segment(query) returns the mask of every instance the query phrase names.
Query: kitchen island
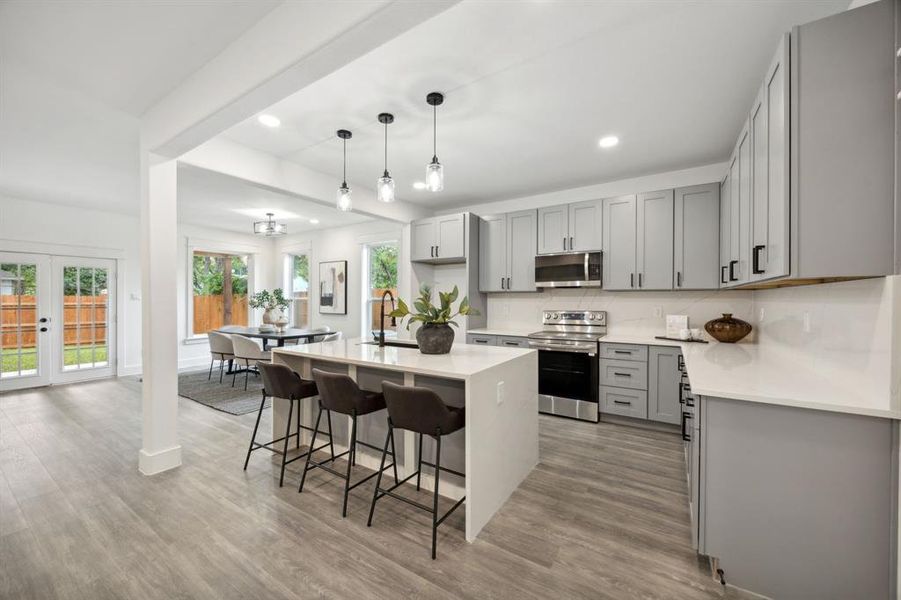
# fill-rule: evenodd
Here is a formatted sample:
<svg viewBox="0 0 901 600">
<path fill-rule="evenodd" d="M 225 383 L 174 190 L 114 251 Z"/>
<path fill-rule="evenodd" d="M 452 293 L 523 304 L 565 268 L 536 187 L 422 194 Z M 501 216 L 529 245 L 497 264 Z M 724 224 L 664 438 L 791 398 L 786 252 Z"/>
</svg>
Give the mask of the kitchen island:
<svg viewBox="0 0 901 600">
<path fill-rule="evenodd" d="M 538 410 L 537 351 L 525 349 L 455 344 L 448 355 L 423 355 L 414 345 L 380 347 L 360 338 L 273 349 L 273 362 L 287 365 L 305 378 L 312 378 L 312 368 L 348 374 L 362 389 L 380 391 L 382 381 L 432 388 L 448 405 L 466 407 L 466 426 L 442 441 L 442 464 L 466 474 L 464 479 L 443 472 L 438 492 L 455 500 L 465 495 L 466 539 L 471 542 L 538 462 Z M 357 438 L 381 448 L 387 434 L 387 413 L 381 411 L 359 418 Z M 396 446 L 400 475 L 404 477 L 415 471 L 417 460 L 414 433 L 404 432 L 403 441 Z M 349 438 L 349 419 L 334 418 L 336 453 L 346 449 Z M 273 405 L 273 432 L 283 432 L 288 409 L 287 401 L 276 399 Z M 378 453 L 358 447 L 357 463 L 375 469 L 380 461 Z M 306 403 L 302 421 L 311 426 L 316 415 L 311 403 Z M 433 489 L 431 469 L 423 470 L 423 488 Z M 433 456 L 433 440 L 426 437 L 422 452 L 427 458 Z"/>
</svg>

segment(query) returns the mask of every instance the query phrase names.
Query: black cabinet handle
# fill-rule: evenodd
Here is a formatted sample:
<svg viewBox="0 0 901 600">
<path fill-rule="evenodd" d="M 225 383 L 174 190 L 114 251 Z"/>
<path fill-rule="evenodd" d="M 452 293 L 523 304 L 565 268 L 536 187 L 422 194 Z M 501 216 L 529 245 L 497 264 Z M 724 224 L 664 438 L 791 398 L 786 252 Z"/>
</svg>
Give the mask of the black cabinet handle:
<svg viewBox="0 0 901 600">
<path fill-rule="evenodd" d="M 683 411 L 681 421 L 681 433 L 683 441 L 691 441 L 691 438 L 686 426 L 688 420 L 692 418 L 690 413 Z"/>
<path fill-rule="evenodd" d="M 630 273 L 630 287 L 634 288 L 634 273 Z"/>
<path fill-rule="evenodd" d="M 764 245 L 757 245 L 753 247 L 752 254 L 752 272 L 755 274 L 761 274 L 765 272 L 765 269 L 760 269 L 759 258 L 759 252 L 767 246 Z"/>
<path fill-rule="evenodd" d="M 41 332 L 47 332 L 48 330 L 48 328 L 46 327 L 42 327 L 38 330 Z"/>
<path fill-rule="evenodd" d="M 677 367 L 680 372 L 684 372 L 685 369 L 684 356 L 680 354 L 677 359 Z"/>
<path fill-rule="evenodd" d="M 511 288 L 511 278 L 509 277 L 507 277 L 507 286 L 506 286 L 508 290 Z"/>
<path fill-rule="evenodd" d="M 726 277 L 726 271 L 727 267 L 722 265 L 721 270 L 721 283 L 726 284 L 724 283 L 728 283 Z"/>
<path fill-rule="evenodd" d="M 437 244 L 435 247 L 435 257 L 439 257 L 439 250 L 440 248 Z"/>
<path fill-rule="evenodd" d="M 632 375 L 628 373 L 616 372 L 614 372 L 614 375 L 617 376 L 627 377 L 631 377 Z"/>
<path fill-rule="evenodd" d="M 617 354 L 624 354 L 631 355 L 632 353 L 631 351 L 621 350 L 614 350 L 614 353 Z"/>
<path fill-rule="evenodd" d="M 739 261 L 737 260 L 733 260 L 729 262 L 729 281 L 737 281 L 738 277 L 735 276 L 734 271 L 735 265 L 737 265 Z"/>
<path fill-rule="evenodd" d="M 563 239 L 563 250 L 566 251 L 567 249 L 567 237 L 564 236 Z"/>
<path fill-rule="evenodd" d="M 681 287 L 682 285 L 682 281 L 681 272 L 678 272 L 677 270 L 676 276 L 677 284 L 676 282 L 677 287 Z"/>
<path fill-rule="evenodd" d="M 482 339 L 474 339 L 473 341 L 477 344 L 484 344 L 488 342 L 488 340 Z"/>
<path fill-rule="evenodd" d="M 40 324 L 41 323 L 45 323 L 49 322 L 50 319 L 46 317 L 43 317 L 39 319 Z"/>
<path fill-rule="evenodd" d="M 433 257 L 434 257 L 434 246 L 430 246 L 430 256 Z"/>
<path fill-rule="evenodd" d="M 614 404 L 621 405 L 631 405 L 631 402 L 626 401 L 614 400 Z"/>
<path fill-rule="evenodd" d="M 501 288 L 502 290 L 505 289 L 504 285 L 505 279 L 503 276 L 501 279 Z"/>
<path fill-rule="evenodd" d="M 643 275 L 644 274 L 640 273 L 638 275 L 638 287 L 641 288 L 643 284 Z"/>
<path fill-rule="evenodd" d="M 505 345 L 519 347 L 520 344 L 518 342 L 506 341 L 505 340 Z"/>
<path fill-rule="evenodd" d="M 572 251 L 574 247 L 573 238 L 574 237 L 569 237 L 569 250 Z"/>
</svg>

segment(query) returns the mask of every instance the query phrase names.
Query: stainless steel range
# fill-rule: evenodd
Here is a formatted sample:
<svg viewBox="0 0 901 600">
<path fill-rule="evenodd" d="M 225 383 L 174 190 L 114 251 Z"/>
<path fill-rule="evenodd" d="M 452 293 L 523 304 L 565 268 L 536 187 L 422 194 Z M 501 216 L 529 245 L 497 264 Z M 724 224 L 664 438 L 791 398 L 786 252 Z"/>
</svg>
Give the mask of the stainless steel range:
<svg viewBox="0 0 901 600">
<path fill-rule="evenodd" d="M 599 421 L 598 402 L 599 395 L 598 380 L 598 342 L 606 333 L 607 316 L 605 311 L 575 310 L 545 311 L 543 315 L 544 330 L 528 335 L 530 347 L 539 351 L 539 412 L 595 422 Z"/>
</svg>

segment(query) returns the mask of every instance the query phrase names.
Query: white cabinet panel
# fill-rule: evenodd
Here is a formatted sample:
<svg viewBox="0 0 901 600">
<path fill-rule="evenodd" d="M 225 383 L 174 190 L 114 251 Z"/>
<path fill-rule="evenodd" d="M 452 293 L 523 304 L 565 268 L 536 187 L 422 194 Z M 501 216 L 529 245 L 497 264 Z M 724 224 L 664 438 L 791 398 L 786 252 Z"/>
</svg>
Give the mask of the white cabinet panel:
<svg viewBox="0 0 901 600">
<path fill-rule="evenodd" d="M 507 280 L 504 288 L 509 291 L 535 291 L 535 260 L 537 240 L 537 214 L 535 210 L 530 210 L 506 214 L 506 228 L 507 246 L 506 250 Z"/>
<path fill-rule="evenodd" d="M 479 288 L 481 292 L 496 292 L 505 290 L 508 273 L 507 264 L 507 215 L 501 215 L 482 217 L 479 221 L 480 232 L 479 239 Z"/>
<path fill-rule="evenodd" d="M 435 255 L 435 247 L 437 238 L 436 225 L 434 219 L 425 219 L 411 222 L 411 261 L 427 261 L 433 259 Z"/>
<path fill-rule="evenodd" d="M 675 289 L 717 289 L 719 284 L 720 183 L 702 185 L 676 189 L 674 195 L 674 274 L 673 285 Z"/>
<path fill-rule="evenodd" d="M 437 233 L 436 249 L 435 251 L 436 257 L 442 259 L 465 258 L 465 247 L 464 214 L 458 214 L 435 217 Z"/>
<path fill-rule="evenodd" d="M 636 195 L 628 195 L 615 198 L 603 199 L 603 288 L 609 290 L 629 290 L 636 289 L 635 273 L 636 269 Z"/>
<path fill-rule="evenodd" d="M 637 194 L 637 269 L 637 285 L 638 289 L 657 290 L 673 289 L 673 237 L 674 233 L 673 212 L 673 189 Z"/>
<path fill-rule="evenodd" d="M 566 250 L 573 251 L 594 251 L 602 249 L 602 203 L 598 199 L 569 205 L 569 239 Z"/>
<path fill-rule="evenodd" d="M 566 251 L 568 248 L 569 228 L 567 204 L 558 206 L 538 208 L 538 233 L 537 238 L 538 254 L 546 254 Z"/>
<path fill-rule="evenodd" d="M 680 400 L 680 389 L 681 373 L 678 368 L 678 359 L 681 353 L 679 348 L 669 347 L 651 346 L 649 354 L 648 377 L 648 406 L 647 413 L 650 420 L 673 424 L 680 424 L 682 415 Z"/>
</svg>

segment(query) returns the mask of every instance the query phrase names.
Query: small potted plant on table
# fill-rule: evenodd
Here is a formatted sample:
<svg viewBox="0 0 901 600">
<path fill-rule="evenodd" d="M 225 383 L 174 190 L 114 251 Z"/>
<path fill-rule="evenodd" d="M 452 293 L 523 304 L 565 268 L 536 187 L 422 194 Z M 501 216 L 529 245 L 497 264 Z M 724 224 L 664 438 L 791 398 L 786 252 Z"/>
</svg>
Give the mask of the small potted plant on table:
<svg viewBox="0 0 901 600">
<path fill-rule="evenodd" d="M 260 308 L 264 309 L 262 320 L 264 325 L 275 328 L 282 331 L 287 324 L 288 320 L 283 311 L 287 309 L 290 304 L 290 300 L 285 298 L 281 288 L 277 288 L 271 292 L 265 289 L 251 296 L 249 303 L 252 308 L 258 309 Z"/>
<path fill-rule="evenodd" d="M 420 287 L 420 296 L 412 303 L 416 312 L 411 312 L 406 304 L 402 299 L 398 300 L 397 308 L 388 315 L 397 318 L 409 317 L 406 328 L 409 330 L 411 324 L 418 321 L 422 324 L 416 332 L 416 338 L 420 351 L 424 354 L 446 354 L 450 352 L 454 339 L 454 331 L 450 326 L 457 327 L 457 323 L 453 319 L 458 316 L 479 315 L 479 312 L 471 307 L 467 296 L 461 300 L 456 313 L 452 312 L 452 304 L 457 300 L 459 293 L 456 285 L 450 293 L 439 292 L 440 306 L 436 307 L 432 303 L 432 290 L 427 284 Z"/>
</svg>

